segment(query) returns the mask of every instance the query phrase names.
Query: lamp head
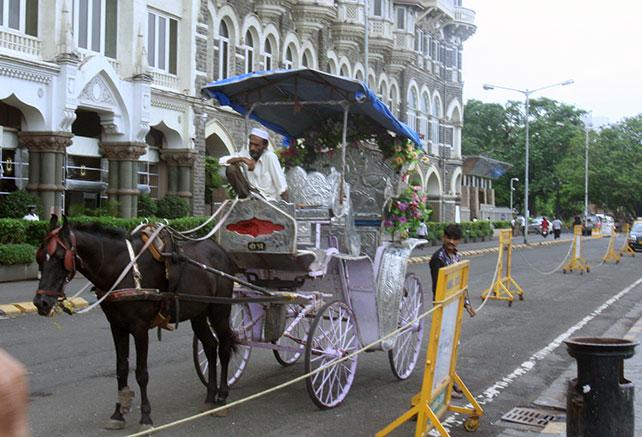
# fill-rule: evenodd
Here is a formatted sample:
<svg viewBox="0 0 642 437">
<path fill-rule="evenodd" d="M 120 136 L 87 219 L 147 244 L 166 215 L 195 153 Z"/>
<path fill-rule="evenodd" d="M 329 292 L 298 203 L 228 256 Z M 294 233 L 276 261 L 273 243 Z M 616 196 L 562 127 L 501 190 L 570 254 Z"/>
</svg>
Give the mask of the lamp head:
<svg viewBox="0 0 642 437">
<path fill-rule="evenodd" d="M 563 86 L 569 85 L 574 83 L 574 80 L 570 79 L 571 80 L 567 80 L 561 83 L 562 87 Z"/>
<path fill-rule="evenodd" d="M 494 88 L 494 86 L 488 84 L 484 84 L 483 87 L 484 90 L 493 90 Z"/>
</svg>

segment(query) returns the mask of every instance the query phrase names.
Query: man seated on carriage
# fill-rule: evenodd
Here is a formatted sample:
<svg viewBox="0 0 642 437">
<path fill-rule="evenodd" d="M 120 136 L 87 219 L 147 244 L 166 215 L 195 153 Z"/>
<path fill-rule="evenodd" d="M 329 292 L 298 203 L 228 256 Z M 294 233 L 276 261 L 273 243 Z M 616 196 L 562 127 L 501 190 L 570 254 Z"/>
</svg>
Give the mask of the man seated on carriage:
<svg viewBox="0 0 642 437">
<path fill-rule="evenodd" d="M 240 198 L 247 198 L 251 190 L 257 191 L 269 200 L 288 200 L 287 185 L 285 175 L 278 158 L 274 152 L 268 149 L 269 136 L 266 130 L 253 128 L 249 136 L 249 146 L 237 154 L 220 158 L 219 163 L 226 166 L 226 177 Z"/>
</svg>

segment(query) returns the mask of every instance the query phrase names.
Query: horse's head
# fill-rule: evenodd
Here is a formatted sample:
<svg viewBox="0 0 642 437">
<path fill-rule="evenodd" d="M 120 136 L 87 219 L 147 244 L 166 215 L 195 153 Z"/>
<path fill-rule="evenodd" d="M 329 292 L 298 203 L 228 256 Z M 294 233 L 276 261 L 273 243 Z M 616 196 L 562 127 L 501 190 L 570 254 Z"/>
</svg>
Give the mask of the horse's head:
<svg viewBox="0 0 642 437">
<path fill-rule="evenodd" d="M 66 297 L 64 290 L 67 283 L 72 279 L 76 272 L 76 238 L 69 226 L 65 215 L 63 218 L 63 225 L 59 227 L 57 215 L 52 214 L 49 231 L 43 242 L 38 249 L 36 257 L 40 273 L 39 286 L 33 301 L 40 315 L 46 316 L 51 314 L 57 303 Z"/>
</svg>

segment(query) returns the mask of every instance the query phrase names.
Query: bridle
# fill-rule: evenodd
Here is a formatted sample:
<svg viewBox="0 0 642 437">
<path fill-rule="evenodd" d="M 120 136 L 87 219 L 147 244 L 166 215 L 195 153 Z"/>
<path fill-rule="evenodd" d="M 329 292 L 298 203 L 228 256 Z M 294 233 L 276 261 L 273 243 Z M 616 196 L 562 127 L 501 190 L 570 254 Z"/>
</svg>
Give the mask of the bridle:
<svg viewBox="0 0 642 437">
<path fill-rule="evenodd" d="M 45 242 L 38 250 L 36 254 L 37 261 L 41 266 L 46 260 L 45 255 L 53 256 L 59 245 L 65 252 L 63 262 L 64 269 L 68 272 L 63 285 L 60 291 L 45 290 L 41 289 L 36 291 L 36 295 L 43 295 L 62 299 L 66 298 L 64 290 L 66 283 L 70 282 L 73 278 L 76 272 L 76 257 L 81 264 L 83 262 L 77 254 L 76 245 L 76 237 L 72 230 L 69 231 L 69 237 L 70 247 L 60 237 L 61 226 L 49 232 L 45 238 Z"/>
</svg>

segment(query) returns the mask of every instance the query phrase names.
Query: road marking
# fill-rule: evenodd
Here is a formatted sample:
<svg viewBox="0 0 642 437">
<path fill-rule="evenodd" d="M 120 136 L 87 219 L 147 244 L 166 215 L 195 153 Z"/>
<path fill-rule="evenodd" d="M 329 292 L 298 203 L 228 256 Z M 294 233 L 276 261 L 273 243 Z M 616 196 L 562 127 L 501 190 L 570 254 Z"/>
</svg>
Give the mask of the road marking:
<svg viewBox="0 0 642 437">
<path fill-rule="evenodd" d="M 480 405 L 484 405 L 490 403 L 499 396 L 501 392 L 522 376 L 534 368 L 537 362 L 542 360 L 558 347 L 565 340 L 592 320 L 599 315 L 625 295 L 642 283 L 642 277 L 609 299 L 596 309 L 562 334 L 556 338 L 546 346 L 535 353 L 509 374 L 489 387 L 481 394 L 476 397 Z M 448 428 L 462 424 L 465 419 L 459 418 L 459 413 L 454 413 L 441 423 Z M 434 429 L 429 435 L 440 435 L 438 434 L 433 434 Z"/>
<path fill-rule="evenodd" d="M 37 309 L 32 302 L 19 302 L 8 304 L 0 305 L 0 316 L 15 316 L 23 314 L 27 314 L 36 313 Z M 86 308 L 89 304 L 84 298 L 75 297 L 69 299 L 71 304 L 74 309 Z"/>
</svg>

